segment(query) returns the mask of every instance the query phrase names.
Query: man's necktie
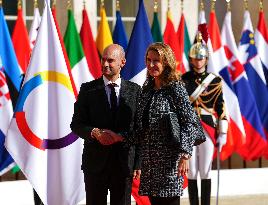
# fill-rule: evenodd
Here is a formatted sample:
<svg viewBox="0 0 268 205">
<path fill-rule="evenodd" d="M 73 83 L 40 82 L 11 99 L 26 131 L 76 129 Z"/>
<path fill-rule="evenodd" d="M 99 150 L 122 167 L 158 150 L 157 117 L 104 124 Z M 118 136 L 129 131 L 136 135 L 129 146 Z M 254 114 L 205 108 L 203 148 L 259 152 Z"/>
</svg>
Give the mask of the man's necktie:
<svg viewBox="0 0 268 205">
<path fill-rule="evenodd" d="M 117 107 L 117 98 L 116 94 L 115 89 L 116 84 L 114 83 L 112 83 L 108 85 L 111 91 L 110 96 L 110 103 L 112 112 L 115 112 Z"/>
</svg>

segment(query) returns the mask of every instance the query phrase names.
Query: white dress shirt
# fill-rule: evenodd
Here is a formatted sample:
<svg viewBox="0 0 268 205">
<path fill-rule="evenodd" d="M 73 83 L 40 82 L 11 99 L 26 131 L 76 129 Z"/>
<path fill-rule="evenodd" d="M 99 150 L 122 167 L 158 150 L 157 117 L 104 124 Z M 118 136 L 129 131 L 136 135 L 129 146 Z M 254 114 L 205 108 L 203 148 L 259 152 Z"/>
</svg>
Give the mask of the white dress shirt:
<svg viewBox="0 0 268 205">
<path fill-rule="evenodd" d="M 119 97 L 121 85 L 121 79 L 119 75 L 119 77 L 115 82 L 109 81 L 104 75 L 103 77 L 105 88 L 106 93 L 108 100 L 108 101 L 111 107 L 110 99 L 111 89 L 108 85 L 111 84 L 116 84 L 114 88 L 115 88 L 115 90 L 117 98 L 117 106 L 119 103 Z"/>
</svg>

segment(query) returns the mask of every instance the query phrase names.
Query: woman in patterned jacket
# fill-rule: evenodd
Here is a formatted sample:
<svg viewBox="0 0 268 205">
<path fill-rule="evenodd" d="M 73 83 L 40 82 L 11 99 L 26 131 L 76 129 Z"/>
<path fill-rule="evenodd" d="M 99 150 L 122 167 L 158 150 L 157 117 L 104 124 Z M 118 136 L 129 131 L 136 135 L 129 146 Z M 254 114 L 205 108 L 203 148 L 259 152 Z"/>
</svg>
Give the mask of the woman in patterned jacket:
<svg viewBox="0 0 268 205">
<path fill-rule="evenodd" d="M 191 156 L 196 135 L 205 138 L 198 118 L 190 103 L 188 95 L 184 87 L 176 70 L 176 62 L 174 54 L 169 46 L 163 43 L 154 43 L 149 46 L 146 53 L 147 79 L 143 86 L 137 110 L 136 130 L 140 140 L 141 155 L 142 159 L 140 189 L 139 194 L 148 196 L 152 205 L 178 205 L 180 202 L 180 197 L 183 193 L 182 184 L 183 186 L 183 175 L 187 174 L 188 170 L 188 160 Z M 174 142 L 174 131 L 171 130 L 171 117 L 174 113 L 179 123 L 179 141 Z"/>
</svg>

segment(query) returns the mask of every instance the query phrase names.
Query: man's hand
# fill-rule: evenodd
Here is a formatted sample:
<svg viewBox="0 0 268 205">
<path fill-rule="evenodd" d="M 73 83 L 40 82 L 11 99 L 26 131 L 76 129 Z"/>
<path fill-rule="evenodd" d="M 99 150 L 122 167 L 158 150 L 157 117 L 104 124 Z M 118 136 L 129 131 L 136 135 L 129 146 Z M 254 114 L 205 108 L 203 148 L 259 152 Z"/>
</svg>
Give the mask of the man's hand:
<svg viewBox="0 0 268 205">
<path fill-rule="evenodd" d="M 134 170 L 133 177 L 135 179 L 140 179 L 141 171 L 142 170 Z"/>
<path fill-rule="evenodd" d="M 183 176 L 188 174 L 189 168 L 189 161 L 185 159 L 182 158 L 179 162 L 178 167 L 178 176 Z"/>
<path fill-rule="evenodd" d="M 219 152 L 221 152 L 222 148 L 226 143 L 227 139 L 227 134 L 225 133 L 220 133 L 222 134 L 218 134 L 220 135 L 218 136 L 216 144 L 219 150 Z"/>
<path fill-rule="evenodd" d="M 91 132 L 91 137 L 96 139 L 100 136 L 102 131 L 98 128 L 93 128 Z"/>
<path fill-rule="evenodd" d="M 105 133 L 109 134 L 111 138 L 112 144 L 119 142 L 122 142 L 123 141 L 123 137 L 120 135 L 119 135 L 116 133 L 112 131 L 107 129 L 103 129 L 103 133 Z"/>
</svg>

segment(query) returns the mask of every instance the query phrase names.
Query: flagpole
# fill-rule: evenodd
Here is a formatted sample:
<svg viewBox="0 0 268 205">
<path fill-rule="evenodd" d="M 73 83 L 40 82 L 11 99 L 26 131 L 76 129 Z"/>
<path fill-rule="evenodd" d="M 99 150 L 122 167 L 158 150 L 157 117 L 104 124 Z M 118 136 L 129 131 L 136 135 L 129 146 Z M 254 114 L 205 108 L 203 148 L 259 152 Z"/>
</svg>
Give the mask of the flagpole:
<svg viewBox="0 0 268 205">
<path fill-rule="evenodd" d="M 244 0 L 244 6 L 245 10 L 248 10 L 248 0 Z"/>
<path fill-rule="evenodd" d="M 200 11 L 204 11 L 204 1 L 202 0 L 200 2 Z"/>
<path fill-rule="evenodd" d="M 17 4 L 17 8 L 18 10 L 22 8 L 22 1 L 20 0 L 18 0 Z"/>
<path fill-rule="evenodd" d="M 263 0 L 260 0 L 259 5 L 259 11 L 262 12 L 263 12 Z"/>
<path fill-rule="evenodd" d="M 38 0 L 34 0 L 34 8 L 38 8 Z"/>
<path fill-rule="evenodd" d="M 154 0 L 154 12 L 157 13 L 158 11 L 158 4 L 157 0 Z"/>
<path fill-rule="evenodd" d="M 227 12 L 231 11 L 231 6 L 230 1 L 232 0 L 226 0 L 227 4 Z"/>
<path fill-rule="evenodd" d="M 67 10 L 71 10 L 72 8 L 71 0 L 68 0 L 67 3 Z"/>
<path fill-rule="evenodd" d="M 181 13 L 183 13 L 184 7 L 184 2 L 185 1 L 181 0 Z"/>
<path fill-rule="evenodd" d="M 211 11 L 215 11 L 215 8 L 216 0 L 211 0 Z"/>
</svg>

